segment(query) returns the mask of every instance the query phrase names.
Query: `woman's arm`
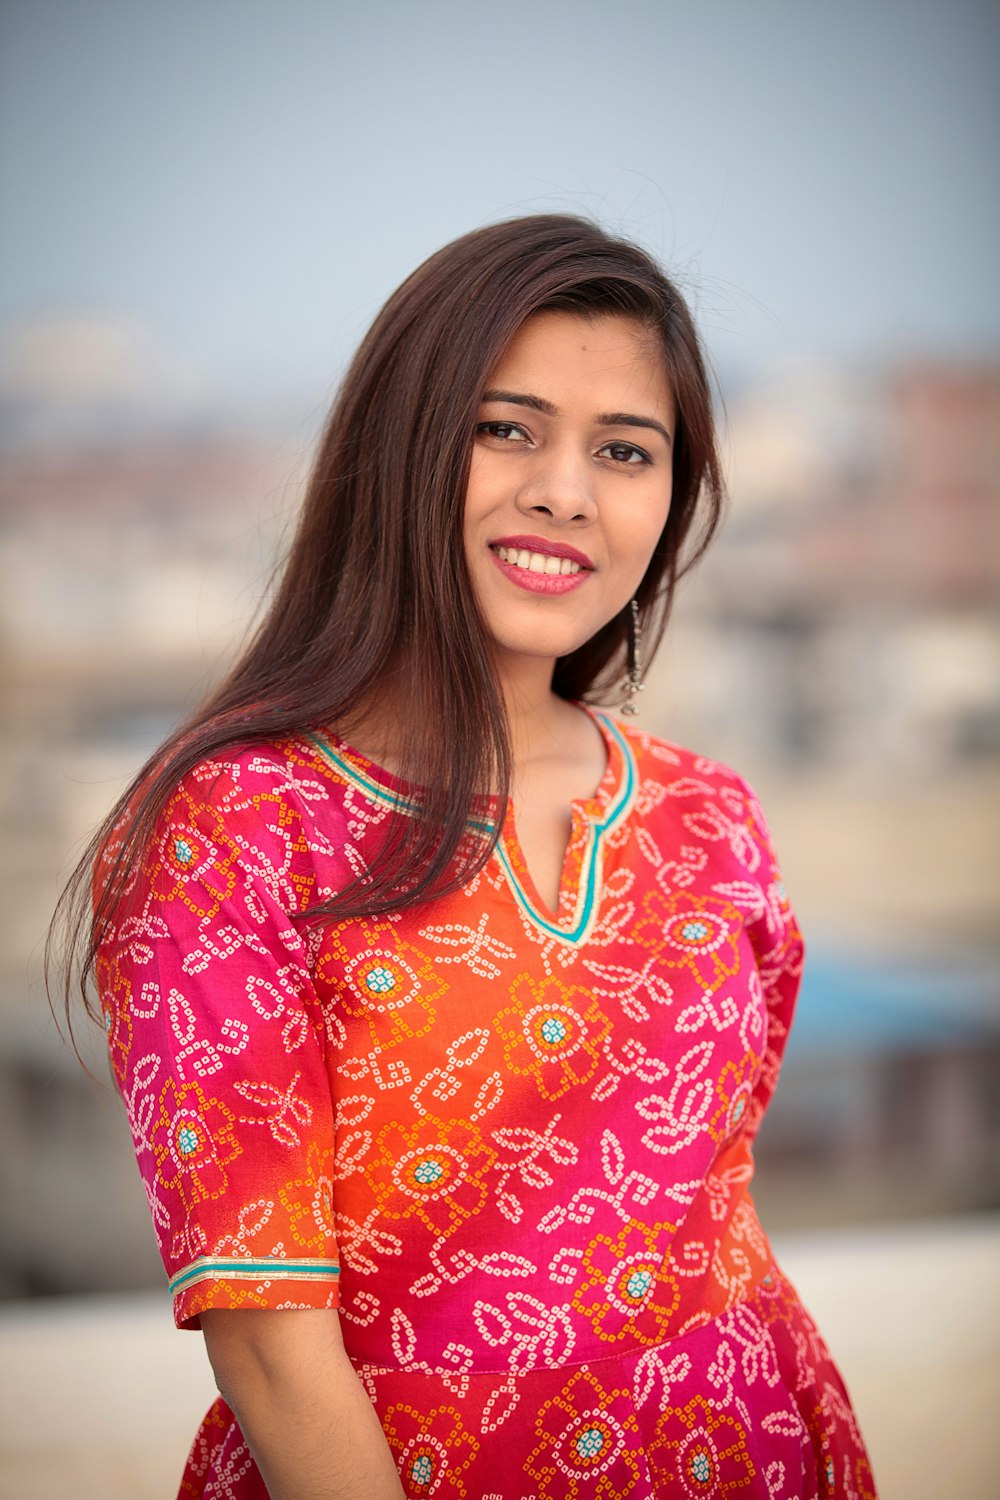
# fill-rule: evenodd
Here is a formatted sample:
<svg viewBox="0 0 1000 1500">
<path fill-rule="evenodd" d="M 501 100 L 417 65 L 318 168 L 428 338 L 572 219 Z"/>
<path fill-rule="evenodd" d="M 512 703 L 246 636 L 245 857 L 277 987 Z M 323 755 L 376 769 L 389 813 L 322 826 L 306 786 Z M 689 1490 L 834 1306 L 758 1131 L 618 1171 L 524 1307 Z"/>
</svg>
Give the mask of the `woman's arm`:
<svg viewBox="0 0 1000 1500">
<path fill-rule="evenodd" d="M 201 1312 L 201 1323 L 220 1394 L 234 1413 L 273 1500 L 402 1500 L 404 1492 L 378 1417 L 344 1349 L 338 1313 L 335 1309 L 287 1310 L 214 1309 Z"/>
</svg>

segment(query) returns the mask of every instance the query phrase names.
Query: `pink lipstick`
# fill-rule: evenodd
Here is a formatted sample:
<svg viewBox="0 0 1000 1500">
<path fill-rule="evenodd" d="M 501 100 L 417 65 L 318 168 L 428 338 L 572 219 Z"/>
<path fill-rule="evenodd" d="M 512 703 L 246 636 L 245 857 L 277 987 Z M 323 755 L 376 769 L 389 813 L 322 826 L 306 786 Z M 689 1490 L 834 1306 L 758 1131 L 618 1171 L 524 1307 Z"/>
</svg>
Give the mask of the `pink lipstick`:
<svg viewBox="0 0 1000 1500">
<path fill-rule="evenodd" d="M 563 594 L 580 586 L 594 569 L 588 556 L 574 547 L 533 536 L 514 536 L 500 539 L 490 544 L 490 550 L 498 568 L 516 585 L 528 591 L 550 595 Z"/>
<path fill-rule="evenodd" d="M 500 547 L 548 556 L 565 557 L 579 564 L 581 568 L 593 570 L 594 564 L 588 556 L 577 548 L 565 543 L 549 540 L 536 535 L 515 535 L 500 538 L 489 544 L 491 548 Z"/>
</svg>

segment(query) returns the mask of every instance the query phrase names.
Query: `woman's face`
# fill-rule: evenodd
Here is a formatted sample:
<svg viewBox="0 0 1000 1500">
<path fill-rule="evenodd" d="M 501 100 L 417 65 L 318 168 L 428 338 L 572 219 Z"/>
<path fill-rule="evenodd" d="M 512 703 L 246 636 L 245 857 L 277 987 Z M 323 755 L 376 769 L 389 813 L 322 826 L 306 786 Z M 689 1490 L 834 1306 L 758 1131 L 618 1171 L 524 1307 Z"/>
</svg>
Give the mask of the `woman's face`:
<svg viewBox="0 0 1000 1500">
<path fill-rule="evenodd" d="M 671 498 L 674 401 L 656 338 L 629 316 L 609 314 L 588 318 L 563 311 L 545 311 L 526 320 L 490 377 L 479 415 L 465 506 L 465 547 L 476 596 L 503 665 L 506 655 L 553 659 L 579 647 L 625 607 L 641 581 L 667 517 Z"/>
</svg>

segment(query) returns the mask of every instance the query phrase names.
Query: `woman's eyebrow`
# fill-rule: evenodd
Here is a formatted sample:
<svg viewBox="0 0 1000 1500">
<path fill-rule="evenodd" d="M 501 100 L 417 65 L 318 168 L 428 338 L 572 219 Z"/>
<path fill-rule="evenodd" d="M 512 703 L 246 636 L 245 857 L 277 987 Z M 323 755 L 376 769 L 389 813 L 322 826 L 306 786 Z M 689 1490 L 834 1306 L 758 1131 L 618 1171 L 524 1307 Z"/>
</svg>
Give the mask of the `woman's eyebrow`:
<svg viewBox="0 0 1000 1500">
<path fill-rule="evenodd" d="M 554 404 L 538 396 L 494 389 L 485 391 L 481 402 L 500 402 L 525 406 L 551 416 L 559 416 L 559 410 Z"/>
<path fill-rule="evenodd" d="M 600 414 L 597 419 L 597 424 L 603 426 L 628 426 L 654 430 L 662 435 L 669 447 L 672 442 L 671 435 L 665 426 L 655 419 L 639 415 L 622 412 Z"/>
<path fill-rule="evenodd" d="M 482 403 L 499 402 L 524 406 L 554 417 L 559 415 L 559 408 L 543 398 L 529 394 L 493 389 L 483 392 Z M 627 426 L 654 430 L 662 435 L 668 446 L 672 445 L 672 438 L 666 427 L 655 419 L 631 413 L 621 412 L 601 413 L 596 419 L 597 425 L 610 427 L 617 426 Z"/>
</svg>

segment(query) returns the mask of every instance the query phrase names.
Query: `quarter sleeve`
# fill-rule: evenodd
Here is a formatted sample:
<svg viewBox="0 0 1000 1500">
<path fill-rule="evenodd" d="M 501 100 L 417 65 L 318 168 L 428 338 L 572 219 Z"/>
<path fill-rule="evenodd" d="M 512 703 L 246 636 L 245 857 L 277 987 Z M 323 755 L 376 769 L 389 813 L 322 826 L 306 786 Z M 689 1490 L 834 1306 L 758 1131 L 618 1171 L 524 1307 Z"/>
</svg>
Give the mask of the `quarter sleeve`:
<svg viewBox="0 0 1000 1500">
<path fill-rule="evenodd" d="M 292 916 L 308 904 L 312 883 L 302 811 L 269 784 L 255 794 L 238 780 L 239 768 L 205 763 L 183 779 L 162 814 L 118 920 L 97 951 L 97 983 L 115 1079 L 124 1104 L 179 1327 L 197 1328 L 205 1308 L 302 1308 L 338 1306 L 339 1265 L 333 1214 L 333 1111 L 323 1014 L 308 967 L 306 936 Z"/>
<path fill-rule="evenodd" d="M 763 809 L 752 787 L 740 777 L 739 785 L 742 796 L 743 852 L 756 894 L 748 920 L 748 932 L 754 953 L 767 1019 L 766 1045 L 762 1065 L 751 1098 L 747 1128 L 751 1137 L 755 1135 L 777 1082 L 800 989 L 806 948 L 798 921 L 791 906 Z"/>
</svg>

